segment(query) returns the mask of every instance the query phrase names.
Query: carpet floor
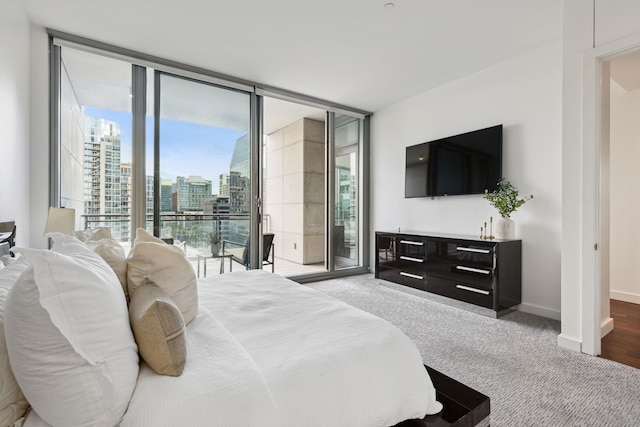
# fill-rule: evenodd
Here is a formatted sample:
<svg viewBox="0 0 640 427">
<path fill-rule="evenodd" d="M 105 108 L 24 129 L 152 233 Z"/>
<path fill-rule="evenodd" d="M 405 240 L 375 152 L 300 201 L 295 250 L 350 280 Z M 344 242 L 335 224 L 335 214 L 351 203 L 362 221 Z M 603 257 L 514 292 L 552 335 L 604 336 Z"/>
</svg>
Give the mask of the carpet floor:
<svg viewBox="0 0 640 427">
<path fill-rule="evenodd" d="M 389 321 L 410 337 L 420 350 L 424 363 L 490 397 L 491 401 L 491 426 L 640 426 L 640 370 L 604 359 L 559 348 L 556 340 L 560 332 L 560 322 L 517 311 L 496 319 L 437 302 L 439 297 L 406 288 L 374 278 L 372 274 L 359 276 L 315 282 L 307 285 Z"/>
</svg>

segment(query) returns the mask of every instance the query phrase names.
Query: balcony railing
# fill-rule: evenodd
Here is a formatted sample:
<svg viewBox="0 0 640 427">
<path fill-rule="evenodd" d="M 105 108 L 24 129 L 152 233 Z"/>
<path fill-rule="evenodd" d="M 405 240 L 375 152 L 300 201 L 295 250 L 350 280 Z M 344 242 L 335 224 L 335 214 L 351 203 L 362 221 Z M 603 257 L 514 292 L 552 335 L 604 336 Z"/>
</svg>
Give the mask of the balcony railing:
<svg viewBox="0 0 640 427">
<path fill-rule="evenodd" d="M 217 236 L 218 240 L 229 240 L 242 243 L 246 242 L 249 234 L 249 214 L 209 214 L 187 213 L 160 213 L 160 238 L 167 239 L 173 239 L 176 244 L 185 245 L 205 253 L 211 250 L 211 246 Z M 132 235 L 130 214 L 82 214 L 81 219 L 85 229 L 103 226 L 109 228 L 114 238 L 122 242 L 130 242 Z M 153 233 L 153 214 L 147 213 L 146 218 L 146 231 Z"/>
</svg>

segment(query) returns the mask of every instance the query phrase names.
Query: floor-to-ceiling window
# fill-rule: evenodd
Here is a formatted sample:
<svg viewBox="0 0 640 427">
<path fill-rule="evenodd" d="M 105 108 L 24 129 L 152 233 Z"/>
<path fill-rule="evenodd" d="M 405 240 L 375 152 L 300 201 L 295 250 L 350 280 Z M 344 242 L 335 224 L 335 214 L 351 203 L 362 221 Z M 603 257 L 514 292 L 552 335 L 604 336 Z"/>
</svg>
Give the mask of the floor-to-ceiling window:
<svg viewBox="0 0 640 427">
<path fill-rule="evenodd" d="M 60 143 L 59 147 L 60 165 L 60 176 L 59 199 L 60 206 L 76 209 L 76 227 L 80 229 L 107 226 L 111 229 L 114 237 L 123 242 L 129 242 L 131 234 L 130 209 L 131 190 L 130 186 L 132 149 L 131 65 L 123 61 L 73 49 L 65 49 L 61 52 L 60 73 Z"/>
<path fill-rule="evenodd" d="M 220 255 L 223 243 L 247 246 L 250 240 L 251 189 L 250 96 L 245 92 L 224 88 L 207 82 L 156 72 L 156 101 L 159 107 L 154 143 L 155 160 L 154 175 L 158 181 L 159 195 L 154 205 L 156 234 L 186 243 L 188 248 L 202 254 Z"/>
<path fill-rule="evenodd" d="M 126 248 L 135 235 L 135 229 L 141 226 L 167 241 L 181 246 L 193 261 L 221 254 L 223 242 L 248 248 L 243 262 L 252 269 L 262 267 L 262 233 L 274 233 L 275 272 L 289 276 L 300 276 L 361 268 L 368 257 L 363 255 L 363 193 L 363 125 L 366 112 L 338 110 L 320 100 L 288 93 L 285 97 L 239 80 L 228 81 L 217 74 L 154 58 L 140 61 L 142 55 L 112 47 L 102 51 L 99 44 L 76 38 L 71 43 L 52 37 L 52 76 L 52 96 L 59 109 L 52 108 L 52 205 L 76 208 L 76 229 L 108 226 Z"/>
</svg>

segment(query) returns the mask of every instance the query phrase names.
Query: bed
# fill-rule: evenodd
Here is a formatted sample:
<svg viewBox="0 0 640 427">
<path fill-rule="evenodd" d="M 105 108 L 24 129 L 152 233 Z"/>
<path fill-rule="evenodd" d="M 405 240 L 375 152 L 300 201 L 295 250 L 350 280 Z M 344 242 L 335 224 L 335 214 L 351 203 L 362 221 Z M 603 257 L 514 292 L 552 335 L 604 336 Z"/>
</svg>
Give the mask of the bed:
<svg viewBox="0 0 640 427">
<path fill-rule="evenodd" d="M 392 426 L 404 420 L 420 418 L 440 411 L 442 407 L 436 400 L 435 390 L 415 345 L 401 332 L 386 321 L 319 292 L 272 273 L 260 270 L 250 270 L 197 279 L 196 310 L 193 310 L 193 287 L 179 289 L 166 299 L 181 310 L 184 317 L 184 369 L 177 375 L 159 375 L 143 358 L 137 365 L 132 387 L 130 371 L 121 386 L 108 388 L 128 396 L 125 407 L 111 404 L 109 415 L 101 421 L 85 425 L 155 426 L 198 425 L 226 426 Z M 25 426 L 48 426 L 53 414 L 47 399 L 34 394 L 26 383 L 25 396 L 35 395 L 31 409 L 23 420 Z M 129 253 L 127 269 L 129 274 L 128 292 L 139 296 L 149 280 L 159 281 L 159 275 L 149 271 L 156 255 L 141 263 L 147 273 L 145 280 L 133 286 L 136 261 Z M 58 250 L 72 258 L 73 262 L 81 256 L 98 265 L 98 260 L 69 238 L 58 237 Z M 122 371 L 130 369 L 131 342 L 125 340 L 119 347 L 118 361 L 124 360 Z M 33 250 L 24 250 L 25 259 L 39 267 L 38 257 L 53 257 Z M 114 269 L 103 274 L 105 282 L 111 283 L 119 273 Z M 144 236 L 154 249 L 165 252 L 167 247 Z M 103 361 L 93 360 L 89 365 L 104 374 Z M 14 312 L 5 321 L 5 327 L 15 327 Z M 115 302 L 114 313 L 127 309 L 126 301 L 124 307 Z M 179 269 L 164 260 L 158 264 L 166 264 L 174 273 Z M 14 336 L 6 341 L 9 348 L 18 339 Z M 24 373 L 15 373 L 20 385 Z M 93 295 L 86 305 L 97 299 Z"/>
</svg>

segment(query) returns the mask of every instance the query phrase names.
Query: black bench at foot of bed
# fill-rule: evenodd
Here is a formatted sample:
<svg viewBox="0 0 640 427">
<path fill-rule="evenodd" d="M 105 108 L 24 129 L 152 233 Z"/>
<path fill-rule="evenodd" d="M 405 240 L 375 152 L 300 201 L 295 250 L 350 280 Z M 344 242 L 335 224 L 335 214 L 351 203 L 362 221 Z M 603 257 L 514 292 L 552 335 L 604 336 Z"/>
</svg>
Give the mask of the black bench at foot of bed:
<svg viewBox="0 0 640 427">
<path fill-rule="evenodd" d="M 489 397 L 425 365 L 435 388 L 437 400 L 443 404 L 443 409 L 439 414 L 427 416 L 423 419 L 407 420 L 393 427 L 436 427 L 443 426 L 470 427 L 479 425 L 484 426 L 489 426 L 490 402 Z"/>
</svg>

